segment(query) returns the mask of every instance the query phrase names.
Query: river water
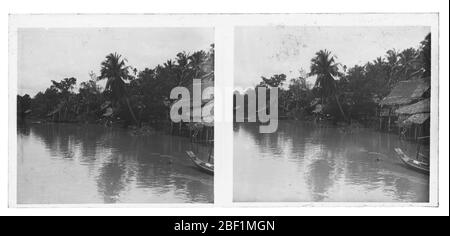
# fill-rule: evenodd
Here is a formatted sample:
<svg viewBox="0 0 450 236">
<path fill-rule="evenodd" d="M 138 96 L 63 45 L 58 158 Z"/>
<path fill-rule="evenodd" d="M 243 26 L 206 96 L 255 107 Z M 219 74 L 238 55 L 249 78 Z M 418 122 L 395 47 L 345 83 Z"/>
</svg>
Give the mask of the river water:
<svg viewBox="0 0 450 236">
<path fill-rule="evenodd" d="M 125 129 L 109 128 L 97 125 L 53 124 L 35 124 L 31 125 L 20 125 L 18 129 L 17 190 L 18 204 L 65 204 L 88 203 L 213 203 L 213 177 L 198 170 L 186 156 L 185 151 L 193 148 L 189 139 L 160 134 L 154 134 L 147 136 L 137 136 Z M 206 151 L 201 146 L 200 152 Z"/>
<path fill-rule="evenodd" d="M 318 127 L 313 124 L 294 121 L 280 121 L 277 132 L 272 134 L 259 134 L 258 125 L 249 123 L 236 125 L 234 133 L 234 200 L 240 202 L 309 202 L 313 201 L 346 202 L 429 202 L 429 176 L 407 168 L 396 158 L 394 147 L 400 147 L 407 153 L 415 155 L 416 145 L 404 141 L 400 141 L 397 135 L 378 132 L 367 129 L 360 129 L 350 132 L 334 127 Z"/>
</svg>

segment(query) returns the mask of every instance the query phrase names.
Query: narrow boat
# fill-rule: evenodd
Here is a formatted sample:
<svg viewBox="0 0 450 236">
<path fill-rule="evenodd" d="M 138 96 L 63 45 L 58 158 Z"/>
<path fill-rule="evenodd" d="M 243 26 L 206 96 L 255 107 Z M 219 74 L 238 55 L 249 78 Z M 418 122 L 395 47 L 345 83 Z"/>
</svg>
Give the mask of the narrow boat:
<svg viewBox="0 0 450 236">
<path fill-rule="evenodd" d="M 395 148 L 396 153 L 397 153 L 400 160 L 410 168 L 421 172 L 429 174 L 430 172 L 430 168 L 428 163 L 416 160 L 416 159 L 411 158 L 402 151 L 403 150 L 399 148 Z"/>
<path fill-rule="evenodd" d="M 194 152 L 190 151 L 186 151 L 187 154 L 191 161 L 201 170 L 209 174 L 214 174 L 214 165 L 212 164 L 199 159 L 195 154 Z"/>
</svg>

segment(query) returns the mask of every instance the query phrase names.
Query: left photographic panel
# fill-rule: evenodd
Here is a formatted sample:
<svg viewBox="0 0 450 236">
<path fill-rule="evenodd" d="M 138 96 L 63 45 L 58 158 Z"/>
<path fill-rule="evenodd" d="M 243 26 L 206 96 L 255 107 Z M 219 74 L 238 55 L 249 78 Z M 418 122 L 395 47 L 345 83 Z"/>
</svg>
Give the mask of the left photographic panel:
<svg viewBox="0 0 450 236">
<path fill-rule="evenodd" d="M 90 28 L 18 28 L 14 33 L 17 46 L 9 51 L 18 60 L 9 62 L 18 68 L 9 82 L 17 84 L 16 98 L 10 96 L 10 106 L 16 106 L 17 138 L 17 154 L 13 170 L 16 180 L 15 200 L 18 205 L 61 204 L 119 204 L 214 203 L 214 121 L 213 117 L 214 95 L 214 28 L 206 27 Z"/>
</svg>

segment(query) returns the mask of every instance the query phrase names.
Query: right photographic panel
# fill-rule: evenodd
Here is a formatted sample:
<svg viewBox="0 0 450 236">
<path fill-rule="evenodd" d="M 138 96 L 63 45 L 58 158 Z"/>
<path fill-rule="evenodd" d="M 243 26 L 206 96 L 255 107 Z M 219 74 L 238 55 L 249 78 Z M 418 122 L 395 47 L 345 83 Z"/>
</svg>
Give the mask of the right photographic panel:
<svg viewBox="0 0 450 236">
<path fill-rule="evenodd" d="M 430 136 L 431 48 L 431 28 L 426 26 L 369 26 L 359 27 L 337 26 L 316 27 L 290 26 L 248 26 L 235 28 L 234 77 L 234 121 L 233 202 L 388 202 L 427 203 L 430 197 Z"/>
</svg>

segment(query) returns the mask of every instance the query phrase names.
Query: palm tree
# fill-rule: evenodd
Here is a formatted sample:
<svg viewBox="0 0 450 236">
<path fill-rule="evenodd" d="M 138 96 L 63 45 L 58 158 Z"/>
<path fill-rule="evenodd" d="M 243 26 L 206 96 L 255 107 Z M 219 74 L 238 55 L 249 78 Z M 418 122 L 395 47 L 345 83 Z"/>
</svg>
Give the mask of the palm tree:
<svg viewBox="0 0 450 236">
<path fill-rule="evenodd" d="M 189 64 L 191 68 L 194 72 L 194 78 L 198 78 L 200 73 L 202 70 L 202 65 L 204 62 L 206 57 L 206 53 L 203 51 L 199 51 L 194 53 L 189 57 Z"/>
<path fill-rule="evenodd" d="M 431 33 L 429 33 L 421 43 L 420 54 L 420 59 L 422 60 L 424 73 L 423 76 L 426 77 L 431 75 Z"/>
<path fill-rule="evenodd" d="M 101 64 L 100 77 L 99 75 L 98 80 L 107 79 L 105 87 L 105 91 L 111 91 L 113 101 L 111 102 L 116 103 L 124 100 L 135 123 L 139 125 L 135 115 L 130 105 L 129 99 L 125 88 L 125 84 L 124 80 L 127 80 L 131 78 L 129 71 L 130 67 L 125 64 L 127 61 L 125 58 L 121 59 L 122 56 L 116 53 L 107 55 L 105 60 Z"/>
<path fill-rule="evenodd" d="M 399 55 L 399 73 L 401 73 L 402 79 L 403 80 L 405 80 L 410 79 L 411 75 L 417 73 L 419 65 L 418 67 L 419 60 L 417 60 L 418 56 L 418 51 L 413 48 L 409 48 L 402 51 Z"/>
<path fill-rule="evenodd" d="M 191 72 L 192 72 L 189 67 L 189 61 L 190 56 L 187 52 L 182 52 L 177 54 L 176 61 L 176 67 L 175 67 L 177 82 L 176 80 L 176 85 L 178 86 L 182 86 L 189 82 L 189 78 L 191 78 Z"/>
<path fill-rule="evenodd" d="M 317 75 L 315 86 L 323 98 L 334 97 L 336 101 L 340 111 L 344 119 L 347 120 L 344 112 L 338 98 L 337 92 L 337 86 L 334 77 L 343 75 L 339 71 L 338 67 L 340 64 L 335 62 L 335 57 L 331 55 L 331 52 L 324 50 L 320 50 L 316 55 L 311 61 L 310 71 L 309 76 Z"/>
</svg>

